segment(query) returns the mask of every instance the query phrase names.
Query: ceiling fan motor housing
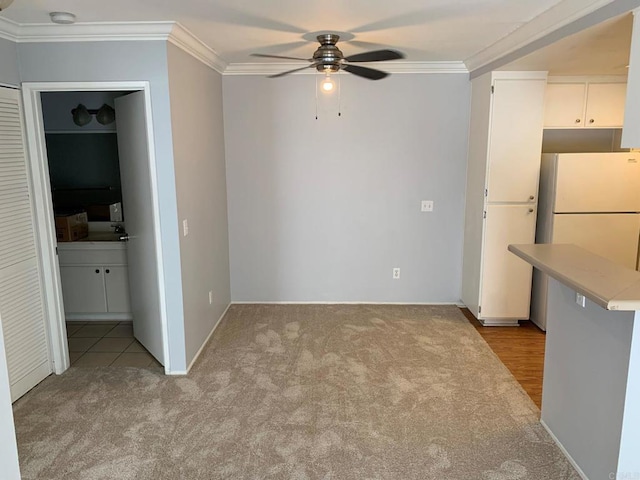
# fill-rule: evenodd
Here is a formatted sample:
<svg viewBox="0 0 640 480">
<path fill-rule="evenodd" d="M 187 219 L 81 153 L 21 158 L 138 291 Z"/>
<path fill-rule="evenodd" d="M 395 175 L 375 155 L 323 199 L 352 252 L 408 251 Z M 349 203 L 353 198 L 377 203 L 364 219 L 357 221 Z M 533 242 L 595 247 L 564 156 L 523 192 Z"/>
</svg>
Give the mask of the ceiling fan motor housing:
<svg viewBox="0 0 640 480">
<path fill-rule="evenodd" d="M 320 45 L 313 55 L 313 59 L 317 64 L 316 68 L 319 72 L 332 73 L 336 72 L 340 70 L 340 62 L 344 57 L 341 51 L 336 45 L 339 39 L 339 36 L 334 34 L 325 34 L 316 36 Z"/>
</svg>

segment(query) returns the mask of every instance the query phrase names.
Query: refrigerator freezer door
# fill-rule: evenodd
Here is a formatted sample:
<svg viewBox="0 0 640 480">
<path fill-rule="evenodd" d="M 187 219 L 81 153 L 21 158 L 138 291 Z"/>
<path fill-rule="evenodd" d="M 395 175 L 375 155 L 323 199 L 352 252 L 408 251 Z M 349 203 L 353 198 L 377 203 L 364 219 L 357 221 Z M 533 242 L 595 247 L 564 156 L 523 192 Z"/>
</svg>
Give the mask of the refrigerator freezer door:
<svg viewBox="0 0 640 480">
<path fill-rule="evenodd" d="M 621 265 L 635 270 L 637 265 L 638 246 L 640 234 L 640 214 L 555 214 L 553 220 L 553 228 L 552 243 L 572 243 Z"/>
<path fill-rule="evenodd" d="M 640 157 L 634 153 L 617 153 L 557 154 L 554 213 L 631 212 L 640 212 Z"/>
</svg>

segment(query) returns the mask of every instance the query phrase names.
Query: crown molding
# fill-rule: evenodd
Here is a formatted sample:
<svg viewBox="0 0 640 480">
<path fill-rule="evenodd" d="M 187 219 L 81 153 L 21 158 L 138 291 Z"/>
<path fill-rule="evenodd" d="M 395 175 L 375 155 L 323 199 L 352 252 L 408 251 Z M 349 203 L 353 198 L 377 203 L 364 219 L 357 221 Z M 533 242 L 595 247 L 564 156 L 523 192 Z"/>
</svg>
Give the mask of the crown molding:
<svg viewBox="0 0 640 480">
<path fill-rule="evenodd" d="M 615 0 L 563 0 L 488 47 L 465 60 L 465 64 L 469 71 L 473 72 L 494 62 L 536 41 L 615 1 Z"/>
<path fill-rule="evenodd" d="M 4 17 L 0 16 L 0 38 L 16 42 L 17 40 L 20 26 L 19 24 Z"/>
<path fill-rule="evenodd" d="M 179 23 L 175 23 L 170 35 L 168 41 L 216 71 L 221 74 L 224 73 L 229 64 L 214 50 L 208 46 L 197 37 L 188 29 Z"/>
<path fill-rule="evenodd" d="M 16 43 L 76 42 L 117 41 L 143 41 L 168 40 L 176 22 L 101 22 L 99 23 L 78 23 L 67 25 L 62 25 L 49 23 L 45 24 L 23 24 L 19 25 Z"/>
<path fill-rule="evenodd" d="M 78 23 L 70 25 L 48 24 L 19 24 L 0 16 L 0 37 L 19 43 L 78 42 L 117 41 L 167 41 L 184 51 L 216 71 L 223 73 L 227 65 L 225 60 L 181 24 L 173 21 L 161 22 L 120 22 Z"/>
<path fill-rule="evenodd" d="M 393 74 L 406 73 L 440 74 L 455 73 L 469 73 L 464 63 L 460 61 L 442 62 L 426 62 L 376 62 L 376 65 L 385 71 Z M 230 63 L 224 71 L 224 75 L 272 75 L 304 66 L 302 63 Z M 318 73 L 315 69 L 310 68 L 293 73 L 306 75 Z"/>
</svg>

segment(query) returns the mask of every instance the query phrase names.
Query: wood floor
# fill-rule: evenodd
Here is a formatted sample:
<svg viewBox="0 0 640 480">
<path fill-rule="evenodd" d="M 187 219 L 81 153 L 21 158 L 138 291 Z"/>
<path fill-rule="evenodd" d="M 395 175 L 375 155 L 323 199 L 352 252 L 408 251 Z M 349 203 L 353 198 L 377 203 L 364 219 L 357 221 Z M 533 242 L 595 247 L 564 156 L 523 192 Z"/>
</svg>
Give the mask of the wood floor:
<svg viewBox="0 0 640 480">
<path fill-rule="evenodd" d="M 520 327 L 483 327 L 468 309 L 462 308 L 462 312 L 470 321 L 500 359 L 507 367 L 540 409 L 541 405 L 543 371 L 546 334 L 529 321 L 520 322 Z"/>
</svg>

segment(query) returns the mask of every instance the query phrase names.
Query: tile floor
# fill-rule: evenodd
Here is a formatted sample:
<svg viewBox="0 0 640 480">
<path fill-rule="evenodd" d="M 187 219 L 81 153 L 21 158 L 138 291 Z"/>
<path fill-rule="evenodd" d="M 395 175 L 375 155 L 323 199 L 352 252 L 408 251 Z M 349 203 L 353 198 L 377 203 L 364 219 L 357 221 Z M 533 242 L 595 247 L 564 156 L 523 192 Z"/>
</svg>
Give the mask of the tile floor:
<svg viewBox="0 0 640 480">
<path fill-rule="evenodd" d="M 133 328 L 131 322 L 106 321 L 96 322 L 68 321 L 66 325 L 71 366 L 76 367 L 116 366 L 125 367 L 148 367 L 161 366 L 155 359 L 133 336 Z"/>
</svg>

